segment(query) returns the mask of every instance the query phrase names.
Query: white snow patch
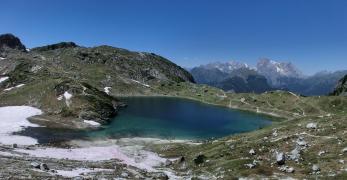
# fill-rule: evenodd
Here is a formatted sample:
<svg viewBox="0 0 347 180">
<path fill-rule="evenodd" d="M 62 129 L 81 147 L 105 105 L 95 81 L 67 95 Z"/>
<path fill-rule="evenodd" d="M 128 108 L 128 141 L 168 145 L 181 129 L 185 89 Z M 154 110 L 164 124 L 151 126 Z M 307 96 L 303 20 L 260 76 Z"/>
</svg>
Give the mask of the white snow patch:
<svg viewBox="0 0 347 180">
<path fill-rule="evenodd" d="M 10 78 L 8 77 L 0 77 L 0 83 L 1 83 L 7 80 L 8 79 Z"/>
<path fill-rule="evenodd" d="M 26 47 L 26 51 L 30 52 L 29 51 L 32 49 L 27 48 Z"/>
<path fill-rule="evenodd" d="M 70 94 L 70 93 L 66 91 L 63 95 L 65 99 L 66 105 L 69 106 L 70 106 L 71 102 L 72 94 Z"/>
<path fill-rule="evenodd" d="M 139 81 L 131 79 L 132 81 L 142 85 L 146 87 L 150 87 L 150 85 L 143 83 L 139 82 Z"/>
<path fill-rule="evenodd" d="M 109 95 L 110 93 L 110 91 L 111 87 L 105 87 L 104 90 L 105 93 Z"/>
<path fill-rule="evenodd" d="M 75 168 L 77 169 L 67 170 L 57 170 L 56 169 L 57 173 L 52 173 L 50 174 L 60 175 L 64 177 L 68 177 L 70 178 L 78 176 L 84 175 L 88 173 L 98 172 L 103 171 L 115 171 L 111 169 L 104 169 L 96 168 L 92 169 L 82 168 Z"/>
<path fill-rule="evenodd" d="M 14 151 L 28 154 L 32 156 L 39 157 L 46 157 L 59 159 L 63 159 L 65 158 L 73 160 L 88 161 L 98 161 L 114 159 L 118 159 L 123 163 L 132 166 L 149 171 L 155 171 L 154 167 L 158 166 L 166 161 L 166 159 L 160 157 L 155 153 L 143 150 L 137 146 L 129 146 L 121 147 L 117 145 L 113 145 L 111 146 L 100 146 L 77 148 L 72 149 L 52 148 L 47 148 L 31 150 L 23 149 L 19 149 Z"/>
<path fill-rule="evenodd" d="M 7 58 L 0 57 L 0 60 L 5 60 Z"/>
<path fill-rule="evenodd" d="M 70 93 L 66 91 L 64 94 L 64 96 L 66 100 L 70 100 L 72 98 L 72 94 L 70 94 Z"/>
<path fill-rule="evenodd" d="M 26 84 L 20 84 L 14 87 L 12 87 L 5 89 L 3 90 L 5 91 L 9 91 L 15 88 L 19 88 L 25 85 Z"/>
<path fill-rule="evenodd" d="M 84 123 L 86 123 L 93 126 L 100 126 L 101 124 L 97 122 L 89 120 L 84 120 Z"/>
<path fill-rule="evenodd" d="M 6 107 L 0 107 L 0 143 L 3 144 L 14 144 L 14 143 L 22 145 L 28 145 L 37 144 L 37 140 L 33 138 L 24 136 L 16 135 L 12 135 L 13 132 L 17 132 L 23 130 L 24 127 L 38 127 L 38 125 L 31 123 L 26 119 L 29 118 L 29 117 L 42 114 L 42 111 L 38 109 L 32 107 L 26 106 L 10 106 Z"/>
<path fill-rule="evenodd" d="M 20 155 L 11 153 L 10 152 L 6 152 L 0 151 L 0 156 L 11 157 L 15 157 L 13 156 L 17 157 L 20 157 Z"/>
</svg>

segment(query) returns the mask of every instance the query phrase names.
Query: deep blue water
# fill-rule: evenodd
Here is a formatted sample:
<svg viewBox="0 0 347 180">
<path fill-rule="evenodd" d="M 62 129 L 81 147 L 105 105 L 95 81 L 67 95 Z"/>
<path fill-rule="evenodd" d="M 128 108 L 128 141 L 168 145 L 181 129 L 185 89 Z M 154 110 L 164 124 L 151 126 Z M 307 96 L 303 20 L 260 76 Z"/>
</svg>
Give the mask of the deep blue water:
<svg viewBox="0 0 347 180">
<path fill-rule="evenodd" d="M 210 105 L 190 100 L 177 98 L 157 97 L 133 97 L 122 99 L 128 106 L 120 111 L 113 121 L 103 129 L 88 133 L 90 137 L 108 137 L 112 138 L 131 137 L 156 137 L 172 139 L 205 139 L 222 137 L 227 135 L 255 130 L 271 124 L 270 118 L 265 116 L 259 115 L 254 113 L 250 113 L 217 106 Z"/>
</svg>

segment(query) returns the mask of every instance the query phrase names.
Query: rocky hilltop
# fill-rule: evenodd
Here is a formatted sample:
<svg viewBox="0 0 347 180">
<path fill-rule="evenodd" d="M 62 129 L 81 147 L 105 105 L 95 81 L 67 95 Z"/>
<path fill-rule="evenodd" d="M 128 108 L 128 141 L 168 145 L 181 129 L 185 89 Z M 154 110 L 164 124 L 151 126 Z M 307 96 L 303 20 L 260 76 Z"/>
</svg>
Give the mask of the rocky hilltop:
<svg viewBox="0 0 347 180">
<path fill-rule="evenodd" d="M 0 50 L 7 49 L 14 49 L 22 51 L 26 51 L 26 47 L 21 43 L 20 39 L 11 34 L 2 34 L 4 35 L 0 35 Z"/>
</svg>

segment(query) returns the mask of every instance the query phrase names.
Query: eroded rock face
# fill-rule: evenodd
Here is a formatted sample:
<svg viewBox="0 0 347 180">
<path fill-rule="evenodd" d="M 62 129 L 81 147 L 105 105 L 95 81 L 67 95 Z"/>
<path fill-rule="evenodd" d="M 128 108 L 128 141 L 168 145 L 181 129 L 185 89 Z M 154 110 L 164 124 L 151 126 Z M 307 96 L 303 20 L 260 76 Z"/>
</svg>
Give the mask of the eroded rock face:
<svg viewBox="0 0 347 180">
<path fill-rule="evenodd" d="M 14 49 L 20 50 L 22 51 L 26 51 L 26 47 L 21 43 L 20 39 L 15 36 L 11 34 L 2 34 L 4 35 L 0 35 L 0 50 L 3 49 L 9 48 Z"/>
</svg>

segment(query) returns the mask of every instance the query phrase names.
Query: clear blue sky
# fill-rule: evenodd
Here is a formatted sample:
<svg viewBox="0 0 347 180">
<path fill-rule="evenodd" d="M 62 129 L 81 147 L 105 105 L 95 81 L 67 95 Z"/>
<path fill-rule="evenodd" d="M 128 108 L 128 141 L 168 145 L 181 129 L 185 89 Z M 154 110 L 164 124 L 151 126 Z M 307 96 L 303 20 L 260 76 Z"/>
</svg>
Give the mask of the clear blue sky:
<svg viewBox="0 0 347 180">
<path fill-rule="evenodd" d="M 0 34 L 9 32 L 19 36 L 27 47 L 33 47 L 63 41 L 73 41 L 84 46 L 94 46 L 104 44 L 125 48 L 132 50 L 153 52 L 168 58 L 181 66 L 189 67 L 213 61 L 221 61 L 238 60 L 254 65 L 259 58 L 266 57 L 276 60 L 291 61 L 306 73 L 313 73 L 320 70 L 330 70 L 347 69 L 347 0 L 215 0 L 125 0 L 121 1 L 101 0 L 61 0 L 57 1 L 37 0 L 2 0 L 0 6 Z"/>
</svg>

